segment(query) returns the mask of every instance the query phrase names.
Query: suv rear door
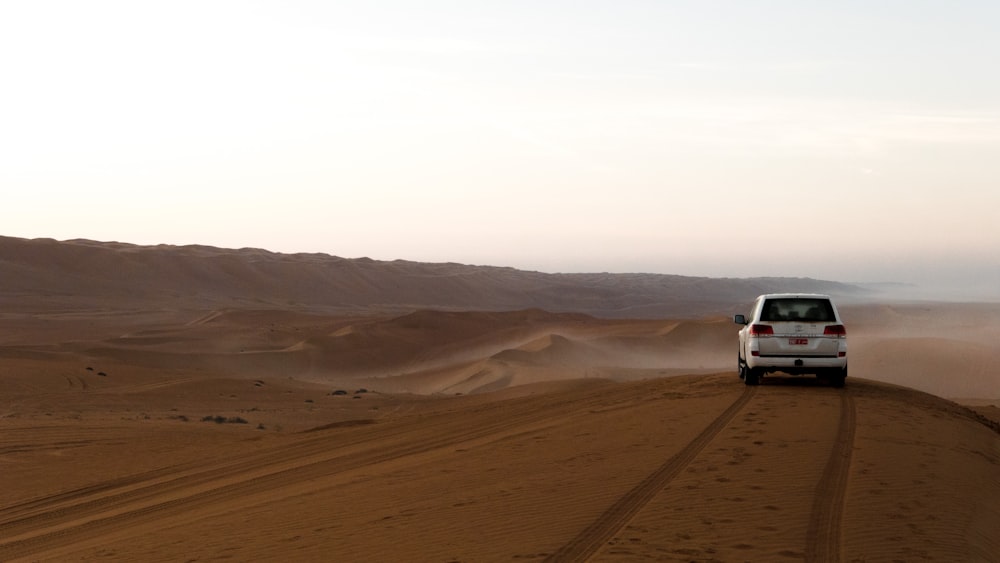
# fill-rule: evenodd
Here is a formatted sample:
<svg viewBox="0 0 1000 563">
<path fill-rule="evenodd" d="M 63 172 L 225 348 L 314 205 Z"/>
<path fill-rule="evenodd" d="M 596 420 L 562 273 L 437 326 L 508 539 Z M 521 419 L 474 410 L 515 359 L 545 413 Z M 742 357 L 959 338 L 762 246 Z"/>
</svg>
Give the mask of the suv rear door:
<svg viewBox="0 0 1000 563">
<path fill-rule="evenodd" d="M 837 357 L 839 350 L 839 333 L 826 329 L 832 325 L 839 325 L 840 321 L 830 300 L 822 297 L 782 297 L 767 299 L 763 304 L 760 314 L 760 324 L 772 326 L 773 334 L 759 339 L 760 357 Z"/>
</svg>

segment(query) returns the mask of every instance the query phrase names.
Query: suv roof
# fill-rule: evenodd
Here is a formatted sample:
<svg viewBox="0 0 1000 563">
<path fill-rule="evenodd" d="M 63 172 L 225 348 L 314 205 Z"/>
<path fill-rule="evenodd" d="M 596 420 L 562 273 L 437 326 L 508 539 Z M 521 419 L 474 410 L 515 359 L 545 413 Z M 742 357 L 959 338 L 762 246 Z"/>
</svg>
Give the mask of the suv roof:
<svg viewBox="0 0 1000 563">
<path fill-rule="evenodd" d="M 758 298 L 823 298 L 830 299 L 830 296 L 825 294 L 809 293 L 772 293 L 770 294 L 764 294 L 759 296 Z"/>
</svg>

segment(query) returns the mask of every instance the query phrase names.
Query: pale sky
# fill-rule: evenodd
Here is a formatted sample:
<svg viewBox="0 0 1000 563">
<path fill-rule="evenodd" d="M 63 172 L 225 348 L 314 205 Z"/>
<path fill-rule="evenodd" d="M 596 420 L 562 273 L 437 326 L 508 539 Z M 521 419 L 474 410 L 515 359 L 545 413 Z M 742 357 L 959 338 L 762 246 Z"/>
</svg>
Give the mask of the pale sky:
<svg viewBox="0 0 1000 563">
<path fill-rule="evenodd" d="M 721 277 L 802 276 L 843 281 L 898 281 L 1000 295 L 1000 1 L 977 1 L 667 1 L 193 1 L 0 1 L 0 235 L 261 248 L 279 252 L 321 252 L 340 256 L 496 265 L 551 272 L 646 272 Z"/>
</svg>

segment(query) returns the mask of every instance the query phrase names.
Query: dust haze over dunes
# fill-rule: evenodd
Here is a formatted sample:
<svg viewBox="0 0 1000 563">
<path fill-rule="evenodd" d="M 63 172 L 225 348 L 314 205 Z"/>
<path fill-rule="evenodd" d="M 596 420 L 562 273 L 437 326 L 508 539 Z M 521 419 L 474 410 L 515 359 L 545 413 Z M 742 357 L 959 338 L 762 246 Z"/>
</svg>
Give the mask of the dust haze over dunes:
<svg viewBox="0 0 1000 563">
<path fill-rule="evenodd" d="M 854 302 L 841 307 L 850 338 L 851 374 L 845 389 L 833 389 L 812 378 L 768 377 L 759 388 L 744 387 L 735 374 L 736 329 L 729 316 L 760 292 L 796 289 L 872 297 L 861 288 L 834 282 L 780 279 L 720 280 L 674 276 L 555 275 L 488 267 L 358 260 L 200 247 L 138 247 L 117 243 L 0 239 L 0 383 L 0 471 L 0 560 L 370 560 L 467 561 L 534 560 L 792 561 L 991 560 L 1000 552 L 1000 304 Z"/>
</svg>

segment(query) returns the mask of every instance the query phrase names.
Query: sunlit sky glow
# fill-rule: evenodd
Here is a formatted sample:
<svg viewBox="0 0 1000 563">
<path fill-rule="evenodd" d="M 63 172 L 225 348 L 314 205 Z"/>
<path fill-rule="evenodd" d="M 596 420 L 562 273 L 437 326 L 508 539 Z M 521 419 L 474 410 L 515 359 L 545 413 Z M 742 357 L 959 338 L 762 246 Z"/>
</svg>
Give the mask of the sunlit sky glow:
<svg viewBox="0 0 1000 563">
<path fill-rule="evenodd" d="M 51 2 L 43 0 L 0 4 L 0 170 L 2 235 L 264 248 L 280 252 L 322 252 L 341 256 L 497 265 L 544 271 L 650 272 L 730 277 L 802 276 L 849 281 L 900 281 L 1000 295 L 1000 2 L 984 1 L 513 1 Z"/>
</svg>

